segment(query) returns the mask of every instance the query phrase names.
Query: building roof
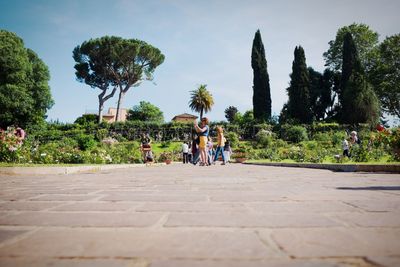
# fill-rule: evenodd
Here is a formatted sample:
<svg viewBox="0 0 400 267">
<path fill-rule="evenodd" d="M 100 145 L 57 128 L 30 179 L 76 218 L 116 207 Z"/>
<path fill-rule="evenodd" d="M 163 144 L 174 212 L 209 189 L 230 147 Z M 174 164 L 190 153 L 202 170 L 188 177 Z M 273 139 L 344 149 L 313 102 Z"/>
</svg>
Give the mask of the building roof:
<svg viewBox="0 0 400 267">
<path fill-rule="evenodd" d="M 174 116 L 172 120 L 175 120 L 177 118 L 185 118 L 192 119 L 196 119 L 199 117 L 191 114 L 185 113 L 182 114 Z"/>
</svg>

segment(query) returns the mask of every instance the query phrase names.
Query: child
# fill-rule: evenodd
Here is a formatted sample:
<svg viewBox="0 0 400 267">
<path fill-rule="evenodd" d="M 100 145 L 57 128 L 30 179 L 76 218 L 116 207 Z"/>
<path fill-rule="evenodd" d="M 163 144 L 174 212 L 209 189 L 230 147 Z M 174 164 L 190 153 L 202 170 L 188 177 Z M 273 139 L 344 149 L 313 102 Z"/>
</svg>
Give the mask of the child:
<svg viewBox="0 0 400 267">
<path fill-rule="evenodd" d="M 229 140 L 226 140 L 224 148 L 224 152 L 223 152 L 225 160 L 225 162 L 229 162 L 230 161 L 230 157 L 232 153 L 232 150 L 231 149 Z"/>
<path fill-rule="evenodd" d="M 350 157 L 349 152 L 349 143 L 347 139 L 345 138 L 342 143 L 343 155 L 344 156 Z"/>
<path fill-rule="evenodd" d="M 183 162 L 183 164 L 187 164 L 188 163 L 188 159 L 189 147 L 187 143 L 188 142 L 184 142 L 182 145 Z"/>
</svg>

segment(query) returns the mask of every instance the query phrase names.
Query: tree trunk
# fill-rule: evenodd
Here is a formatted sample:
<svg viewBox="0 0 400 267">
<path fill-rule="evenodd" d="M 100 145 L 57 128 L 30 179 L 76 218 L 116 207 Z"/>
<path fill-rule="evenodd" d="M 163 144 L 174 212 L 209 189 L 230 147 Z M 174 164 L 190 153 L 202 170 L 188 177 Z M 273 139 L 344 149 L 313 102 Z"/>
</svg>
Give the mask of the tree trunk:
<svg viewBox="0 0 400 267">
<path fill-rule="evenodd" d="M 200 115 L 200 121 L 203 117 L 203 108 L 201 108 Z"/>
<path fill-rule="evenodd" d="M 98 121 L 98 123 L 101 123 L 102 121 L 102 112 L 104 107 L 104 103 L 109 99 L 112 98 L 115 93 L 117 88 L 115 86 L 112 91 L 109 95 L 108 95 L 104 97 L 105 93 L 106 95 L 107 87 L 104 89 L 102 89 L 102 94 L 101 92 L 98 96 L 99 102 Z"/>
<path fill-rule="evenodd" d="M 121 103 L 125 93 L 123 91 L 121 87 L 120 86 L 119 98 L 118 96 L 117 111 L 115 120 L 116 122 L 120 120 L 120 111 Z"/>
<path fill-rule="evenodd" d="M 104 103 L 101 101 L 99 101 L 99 105 L 98 116 L 98 123 L 100 124 L 102 121 L 102 114 Z"/>
<path fill-rule="evenodd" d="M 99 101 L 98 116 L 98 123 L 100 124 L 102 121 L 102 113 L 104 105 L 104 101 L 103 98 L 106 92 L 106 90 L 102 90 L 102 94 L 101 92 L 98 96 Z"/>
</svg>

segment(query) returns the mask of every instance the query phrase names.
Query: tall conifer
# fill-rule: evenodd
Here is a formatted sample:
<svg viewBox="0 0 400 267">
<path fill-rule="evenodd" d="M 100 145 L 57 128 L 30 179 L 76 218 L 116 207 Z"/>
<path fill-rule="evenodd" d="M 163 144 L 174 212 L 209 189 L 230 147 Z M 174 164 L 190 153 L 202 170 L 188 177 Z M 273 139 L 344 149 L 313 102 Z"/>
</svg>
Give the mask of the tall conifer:
<svg viewBox="0 0 400 267">
<path fill-rule="evenodd" d="M 372 88 L 365 77 L 365 73 L 361 65 L 356 46 L 352 36 L 349 32 L 344 36 L 343 51 L 343 59 L 341 83 L 341 90 L 339 95 L 339 99 L 342 108 L 340 113 L 341 123 L 355 123 L 376 122 L 379 117 L 379 101 Z"/>
<path fill-rule="evenodd" d="M 312 120 L 312 114 L 310 106 L 310 83 L 309 72 L 307 68 L 304 50 L 301 46 L 297 46 L 294 51 L 294 60 L 292 66 L 292 71 L 290 85 L 287 89 L 289 98 L 287 106 L 288 117 L 296 120 L 301 123 L 310 123 Z"/>
<path fill-rule="evenodd" d="M 253 43 L 252 50 L 251 63 L 253 70 L 253 107 L 254 117 L 256 120 L 265 121 L 271 118 L 271 98 L 269 80 L 269 76 L 267 70 L 267 63 L 265 55 L 265 51 L 264 46 L 262 42 L 261 35 L 259 30 L 256 31 Z"/>
</svg>

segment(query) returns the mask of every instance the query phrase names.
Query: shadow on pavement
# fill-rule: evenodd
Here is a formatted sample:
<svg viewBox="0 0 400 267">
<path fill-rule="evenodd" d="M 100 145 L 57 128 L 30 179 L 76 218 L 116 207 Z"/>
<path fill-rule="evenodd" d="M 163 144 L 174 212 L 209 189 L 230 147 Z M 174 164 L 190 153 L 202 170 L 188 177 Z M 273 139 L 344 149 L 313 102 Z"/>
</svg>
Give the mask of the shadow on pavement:
<svg viewBox="0 0 400 267">
<path fill-rule="evenodd" d="M 400 191 L 400 186 L 370 186 L 368 187 L 338 187 L 335 189 L 342 190 L 387 190 Z"/>
</svg>

